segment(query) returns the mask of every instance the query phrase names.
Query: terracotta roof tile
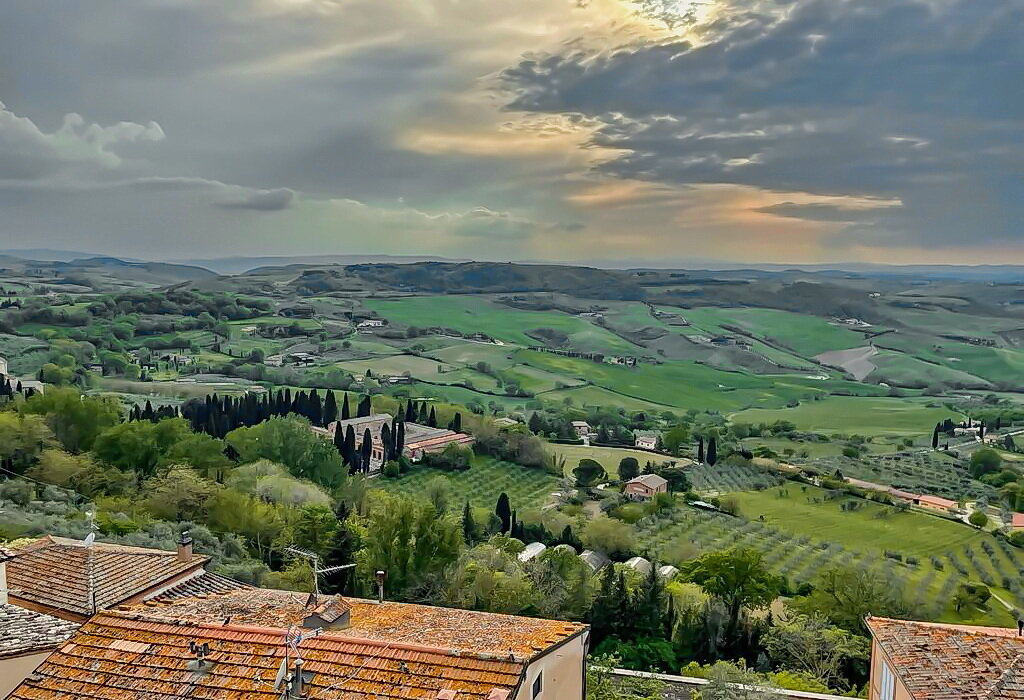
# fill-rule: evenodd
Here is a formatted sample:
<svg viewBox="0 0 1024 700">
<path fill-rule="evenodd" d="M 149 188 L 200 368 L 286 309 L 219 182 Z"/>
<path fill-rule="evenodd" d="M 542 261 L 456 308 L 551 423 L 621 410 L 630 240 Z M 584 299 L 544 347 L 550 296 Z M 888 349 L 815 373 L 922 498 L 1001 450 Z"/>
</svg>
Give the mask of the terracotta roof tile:
<svg viewBox="0 0 1024 700">
<path fill-rule="evenodd" d="M 916 700 L 1024 700 L 1024 637 L 1018 636 L 1015 629 L 953 625 L 898 620 L 872 617 L 867 621 L 874 638 L 891 662 L 893 670 Z"/>
<path fill-rule="evenodd" d="M 64 611 L 85 616 L 92 612 L 89 587 L 91 565 L 96 588 L 96 604 L 98 609 L 108 608 L 186 573 L 203 567 L 208 560 L 206 556 L 195 556 L 189 561 L 182 563 L 174 552 L 96 542 L 90 549 L 81 541 L 48 536 L 14 552 L 15 556 L 6 563 L 8 584 L 12 592 L 11 597 L 51 609 L 56 613 Z"/>
<path fill-rule="evenodd" d="M 14 700 L 44 700 L 88 698 L 99 700 L 168 700 L 185 697 L 225 700 L 278 700 L 282 693 L 274 691 L 274 681 L 286 652 L 285 630 L 175 623 L 152 620 L 147 609 L 142 615 L 125 612 L 105 612 L 92 617 L 73 639 L 53 654 L 9 696 Z M 330 698 L 347 700 L 436 699 L 440 690 L 455 690 L 460 700 L 484 700 L 496 689 L 510 692 L 519 685 L 524 663 L 474 657 L 426 647 L 345 638 L 332 633 L 303 638 L 296 646 L 304 662 L 304 670 L 312 674 L 307 697 L 313 700 Z M 189 643 L 209 644 L 208 665 L 198 669 Z"/>
<path fill-rule="evenodd" d="M 8 604 L 0 604 L 0 657 L 42 652 L 56 648 L 68 639 L 78 628 L 78 624 L 47 615 Z"/>
</svg>

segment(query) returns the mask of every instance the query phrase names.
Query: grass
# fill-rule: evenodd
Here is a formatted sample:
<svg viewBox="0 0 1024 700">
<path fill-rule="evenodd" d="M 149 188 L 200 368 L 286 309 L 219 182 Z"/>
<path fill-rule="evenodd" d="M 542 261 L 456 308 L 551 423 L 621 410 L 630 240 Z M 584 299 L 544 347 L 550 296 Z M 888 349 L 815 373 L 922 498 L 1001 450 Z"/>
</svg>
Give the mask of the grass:
<svg viewBox="0 0 1024 700">
<path fill-rule="evenodd" d="M 918 436 L 930 432 L 936 423 L 947 418 L 959 421 L 963 416 L 944 407 L 929 407 L 926 400 L 906 398 L 833 396 L 816 401 L 805 402 L 794 408 L 764 409 L 751 409 L 733 413 L 729 418 L 734 422 L 757 423 L 769 423 L 779 420 L 789 420 L 802 430 L 829 433 L 860 434 L 865 436 L 910 435 Z"/>
<path fill-rule="evenodd" d="M 570 445 L 550 443 L 546 447 L 548 452 L 559 458 L 565 458 L 565 472 L 568 476 L 578 464 L 581 459 L 587 458 L 595 460 L 603 466 L 612 479 L 618 479 L 618 466 L 621 460 L 627 457 L 635 457 L 642 468 L 648 460 L 658 463 L 671 459 L 660 455 L 634 449 L 613 447 L 596 447 L 580 445 Z"/>
<path fill-rule="evenodd" d="M 467 333 L 481 332 L 504 342 L 525 346 L 541 344 L 526 333 L 541 328 L 550 328 L 568 335 L 573 348 L 585 352 L 636 355 L 641 349 L 582 318 L 559 312 L 525 311 L 503 306 L 488 299 L 475 296 L 425 296 L 396 299 L 365 299 L 364 304 L 394 324 L 427 327 L 439 326 Z"/>
<path fill-rule="evenodd" d="M 507 493 L 514 509 L 522 509 L 540 507 L 548 501 L 550 494 L 559 489 L 559 479 L 541 470 L 483 457 L 476 457 L 470 470 L 463 472 L 446 472 L 420 466 L 396 479 L 377 478 L 372 482 L 374 487 L 409 495 L 421 496 L 426 483 L 436 478 L 447 479 L 452 488 L 455 502 L 461 503 L 468 499 L 474 506 L 493 507 L 500 493 Z"/>
<path fill-rule="evenodd" d="M 804 357 L 812 356 L 832 350 L 844 350 L 865 345 L 864 335 L 815 316 L 771 309 L 705 307 L 680 311 L 687 320 L 710 333 L 731 333 L 724 326 L 738 327 L 757 338 L 764 339 L 787 348 Z"/>
</svg>

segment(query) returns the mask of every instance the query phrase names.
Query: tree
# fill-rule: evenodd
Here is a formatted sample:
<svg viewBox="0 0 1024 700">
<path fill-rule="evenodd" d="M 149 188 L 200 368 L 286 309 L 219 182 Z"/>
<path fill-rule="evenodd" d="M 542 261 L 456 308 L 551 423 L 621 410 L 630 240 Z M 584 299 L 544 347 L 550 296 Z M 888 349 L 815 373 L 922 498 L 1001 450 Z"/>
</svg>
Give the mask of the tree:
<svg viewBox="0 0 1024 700">
<path fill-rule="evenodd" d="M 69 452 L 76 453 L 91 450 L 97 436 L 105 430 L 118 424 L 121 419 L 120 407 L 116 398 L 108 396 L 82 396 L 78 389 L 59 387 L 51 387 L 43 394 L 35 394 L 20 405 L 19 412 L 24 415 L 37 415 L 45 417 L 46 422 L 56 437 Z"/>
<path fill-rule="evenodd" d="M 538 593 L 533 605 L 542 617 L 561 619 L 582 619 L 591 608 L 594 594 L 594 578 L 588 565 L 576 555 L 574 551 L 563 547 L 550 547 L 539 556 L 526 564 L 526 570 L 533 582 Z"/>
<path fill-rule="evenodd" d="M 717 442 L 715 437 L 711 436 L 708 442 L 706 460 L 707 464 L 714 466 L 717 461 Z"/>
<path fill-rule="evenodd" d="M 780 592 L 781 580 L 767 569 L 761 553 L 755 550 L 743 548 L 731 548 L 724 551 L 710 552 L 687 564 L 682 572 L 688 580 L 701 586 L 708 595 L 721 601 L 727 609 L 729 618 L 728 635 L 734 639 L 739 627 L 739 617 L 743 609 L 760 609 L 770 604 Z"/>
<path fill-rule="evenodd" d="M 628 481 L 639 475 L 640 471 L 638 460 L 633 457 L 624 457 L 619 461 L 618 471 L 619 477 L 621 481 Z"/>
<path fill-rule="evenodd" d="M 335 393 L 333 390 L 328 390 L 325 401 L 324 400 L 322 422 L 326 426 L 337 420 L 338 414 L 338 408 Z"/>
<path fill-rule="evenodd" d="M 607 476 L 602 465 L 593 459 L 585 458 L 580 460 L 579 464 L 572 472 L 576 480 L 577 485 L 583 487 L 592 487 Z"/>
<path fill-rule="evenodd" d="M 439 579 L 445 569 L 457 560 L 462 544 L 462 535 L 459 521 L 450 515 L 440 517 L 431 505 L 403 496 L 384 495 L 368 515 L 364 546 L 359 555 L 359 570 L 365 580 L 371 580 L 377 570 L 386 571 L 389 590 L 399 599 L 412 599 L 428 584 Z"/>
<path fill-rule="evenodd" d="M 194 470 L 184 465 L 174 465 L 165 474 L 153 478 L 143 485 L 144 505 L 155 517 L 175 521 L 192 521 L 205 519 L 207 505 L 219 488 L 216 484 L 199 476 Z"/>
<path fill-rule="evenodd" d="M 527 575 L 515 554 L 507 549 L 489 542 L 474 547 L 463 554 L 453 568 L 447 580 L 443 602 L 449 606 L 507 614 L 520 614 L 531 608 L 539 596 L 531 578 Z"/>
<path fill-rule="evenodd" d="M 866 662 L 869 656 L 870 644 L 866 638 L 833 626 L 822 616 L 797 615 L 790 618 L 777 619 L 763 637 L 764 647 L 774 662 L 785 668 L 810 674 L 829 687 L 839 687 L 842 683 L 844 667 L 852 661 Z"/>
<path fill-rule="evenodd" d="M 813 591 L 809 596 L 791 602 L 791 607 L 805 614 L 820 614 L 841 628 L 863 635 L 869 634 L 864 621 L 868 615 L 902 618 L 913 618 L 914 609 L 903 596 L 903 587 L 876 572 L 859 568 L 831 567 L 824 570 L 815 581 Z"/>
<path fill-rule="evenodd" d="M 601 655 L 593 657 L 587 667 L 586 676 L 587 700 L 662 700 L 664 684 L 656 680 L 640 677 L 623 679 L 613 676 L 612 670 L 622 666 L 622 660 L 616 656 Z"/>
<path fill-rule="evenodd" d="M 357 411 L 357 417 L 365 417 L 371 415 L 372 410 L 371 397 L 366 395 L 360 400 Z"/>
<path fill-rule="evenodd" d="M 700 464 L 704 463 L 705 459 L 704 446 L 704 441 L 702 436 L 698 436 L 697 462 Z"/>
<path fill-rule="evenodd" d="M 999 471 L 1002 466 L 1002 459 L 1000 455 L 996 450 L 989 448 L 982 448 L 972 454 L 969 465 L 969 470 L 972 476 L 979 478 L 986 474 Z"/>
<path fill-rule="evenodd" d="M 982 510 L 975 510 L 968 516 L 968 522 L 972 525 L 980 529 L 984 528 L 988 524 L 989 520 L 988 516 Z"/>
<path fill-rule="evenodd" d="M 636 532 L 634 527 L 622 521 L 601 515 L 588 521 L 581 532 L 581 541 L 589 549 L 601 551 L 613 556 L 628 554 L 636 539 Z"/>
<path fill-rule="evenodd" d="M 462 516 L 462 524 L 463 538 L 466 544 L 472 547 L 475 542 L 477 535 L 477 528 L 472 508 L 468 500 L 465 503 Z"/>
<path fill-rule="evenodd" d="M 690 436 L 689 429 L 684 424 L 679 424 L 665 432 L 662 438 L 664 449 L 673 455 L 679 456 L 681 451 L 688 443 Z"/>
<path fill-rule="evenodd" d="M 192 434 L 187 421 L 180 418 L 164 419 L 156 423 L 146 422 L 124 423 L 111 427 L 96 437 L 93 446 L 93 452 L 98 459 L 125 471 L 133 471 L 145 476 L 152 475 L 161 459 Z"/>
<path fill-rule="evenodd" d="M 350 411 L 349 401 L 349 397 L 347 393 L 344 393 L 343 403 L 341 410 L 341 420 L 346 421 L 351 418 Z"/>
<path fill-rule="evenodd" d="M 224 471 L 231 465 L 230 460 L 225 456 L 223 442 L 204 433 L 193 433 L 174 442 L 164 453 L 158 462 L 163 465 L 178 464 L 188 464 L 210 479 L 222 480 Z"/>
<path fill-rule="evenodd" d="M 959 583 L 956 593 L 954 594 L 953 601 L 956 612 L 960 612 L 962 608 L 969 607 L 986 610 L 988 601 L 991 597 L 991 593 L 988 587 L 982 583 L 974 582 Z"/>
<path fill-rule="evenodd" d="M 501 523 L 501 528 L 500 532 L 507 533 L 511 530 L 511 523 L 512 511 L 509 497 L 505 492 L 501 492 L 496 503 L 495 512 Z"/>
<path fill-rule="evenodd" d="M 939 440 L 940 424 L 937 423 L 934 428 L 932 436 L 932 441 L 931 443 L 932 449 L 937 449 L 938 447 Z"/>
<path fill-rule="evenodd" d="M 329 552 L 339 525 L 337 517 L 331 508 L 325 505 L 306 505 L 299 511 L 297 519 L 285 532 L 285 536 L 290 540 L 287 544 L 293 544 L 299 547 L 316 553 L 323 557 Z"/>
<path fill-rule="evenodd" d="M 427 423 L 429 427 L 437 428 L 437 419 L 435 407 L 431 405 L 429 412 Z"/>
<path fill-rule="evenodd" d="M 331 443 L 311 431 L 309 421 L 296 416 L 283 417 L 273 417 L 255 426 L 239 428 L 228 433 L 225 441 L 237 451 L 242 462 L 248 462 L 265 459 L 282 464 L 295 476 L 307 479 L 324 486 L 335 487 L 341 486 L 345 479 L 339 454 Z"/>
<path fill-rule="evenodd" d="M 56 444 L 54 437 L 43 416 L 35 415 L 21 415 L 10 412 L 0 412 L 0 464 L 7 463 L 16 467 L 25 467 L 35 461 L 43 450 Z"/>
</svg>

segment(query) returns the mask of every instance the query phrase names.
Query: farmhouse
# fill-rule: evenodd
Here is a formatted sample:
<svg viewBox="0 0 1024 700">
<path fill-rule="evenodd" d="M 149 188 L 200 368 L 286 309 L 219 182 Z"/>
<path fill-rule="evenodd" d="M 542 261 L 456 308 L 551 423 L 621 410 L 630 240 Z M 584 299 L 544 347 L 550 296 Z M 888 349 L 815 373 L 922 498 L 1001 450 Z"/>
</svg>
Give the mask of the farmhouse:
<svg viewBox="0 0 1024 700">
<path fill-rule="evenodd" d="M 441 700 L 475 698 L 494 700 L 583 700 L 589 627 L 575 623 L 417 605 L 316 596 L 286 591 L 256 589 L 195 597 L 178 597 L 155 606 L 139 606 L 99 613 L 15 689 L 12 700 L 48 700 L 85 694 L 94 700 L 141 700 L 182 695 L 230 700 L 278 700 L 283 697 L 338 698 L 414 697 Z"/>
<path fill-rule="evenodd" d="M 667 493 L 668 487 L 668 481 L 662 477 L 655 474 L 648 474 L 638 476 L 626 482 L 623 491 L 624 495 L 635 500 L 648 500 L 660 493 Z"/>
<path fill-rule="evenodd" d="M 657 449 L 660 434 L 652 431 L 640 431 L 638 430 L 634 432 L 634 444 L 638 449 L 649 450 L 653 451 Z"/>
<path fill-rule="evenodd" d="M 6 358 L 0 356 L 0 375 L 4 375 L 4 376 L 8 375 L 8 362 Z"/>
<path fill-rule="evenodd" d="M 312 428 L 333 441 L 338 430 L 345 432 L 351 426 L 354 432 L 355 448 L 361 450 L 365 432 L 369 428 L 372 441 L 369 470 L 371 474 L 378 473 L 384 465 L 384 446 L 382 438 L 383 426 L 394 424 L 395 418 L 389 414 L 373 414 L 367 416 L 332 422 L 326 429 Z M 451 443 L 470 447 L 474 442 L 474 437 L 443 428 L 435 428 L 411 422 L 403 422 L 405 439 L 403 455 L 413 461 L 420 461 L 425 454 L 440 453 Z"/>
<path fill-rule="evenodd" d="M 908 621 L 877 617 L 867 617 L 867 624 L 873 638 L 868 700 L 945 700 L 955 698 L 966 700 L 1008 700 L 1024 697 L 1024 639 L 1018 629 L 987 627 Z"/>
<path fill-rule="evenodd" d="M 589 437 L 592 433 L 592 427 L 585 421 L 572 421 L 571 426 L 578 438 L 584 438 Z"/>
<path fill-rule="evenodd" d="M 294 352 L 288 353 L 284 356 L 284 361 L 293 363 L 297 365 L 306 366 L 312 365 L 316 361 L 317 357 L 311 353 L 305 352 Z"/>
<path fill-rule="evenodd" d="M 368 331 L 375 328 L 380 328 L 385 326 L 385 322 L 380 319 L 367 319 L 360 321 L 357 325 L 357 329 L 361 331 Z"/>
<path fill-rule="evenodd" d="M 981 431 L 981 426 L 975 426 L 967 427 L 965 426 L 959 426 L 954 428 L 954 436 L 961 437 L 972 437 L 977 438 Z"/>
</svg>

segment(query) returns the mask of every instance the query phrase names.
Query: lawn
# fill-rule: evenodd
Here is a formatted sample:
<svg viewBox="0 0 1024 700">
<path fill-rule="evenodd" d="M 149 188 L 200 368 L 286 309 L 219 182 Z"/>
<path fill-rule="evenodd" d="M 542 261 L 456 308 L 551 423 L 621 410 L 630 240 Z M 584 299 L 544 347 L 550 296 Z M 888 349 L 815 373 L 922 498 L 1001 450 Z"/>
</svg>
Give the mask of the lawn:
<svg viewBox="0 0 1024 700">
<path fill-rule="evenodd" d="M 625 457 L 635 457 L 642 468 L 648 460 L 658 463 L 671 459 L 665 456 L 628 448 L 608 447 L 595 447 L 580 445 L 570 445 L 550 443 L 546 447 L 548 452 L 560 458 L 565 457 L 565 471 L 568 476 L 578 464 L 581 459 L 588 458 L 599 462 L 605 469 L 611 478 L 618 479 L 618 464 Z"/>
<path fill-rule="evenodd" d="M 453 329 L 466 334 L 480 332 L 507 343 L 527 346 L 541 344 L 526 333 L 541 328 L 549 328 L 566 334 L 573 349 L 585 352 L 636 355 L 641 349 L 582 318 L 559 312 L 526 311 L 504 306 L 485 298 L 465 296 L 437 296 L 409 297 L 398 299 L 365 299 L 364 304 L 391 322 L 402 325 L 425 327 L 439 326 Z"/>
<path fill-rule="evenodd" d="M 521 510 L 540 507 L 549 501 L 550 494 L 559 489 L 559 479 L 541 470 L 477 456 L 470 470 L 463 472 L 446 472 L 420 466 L 414 467 L 412 471 L 396 479 L 378 478 L 372 481 L 373 487 L 420 497 L 426 484 L 434 478 L 447 479 L 451 485 L 455 502 L 462 502 L 467 499 L 475 506 L 493 507 L 500 493 L 507 493 L 514 508 Z"/>
<path fill-rule="evenodd" d="M 730 415 L 730 421 L 749 423 L 769 423 L 779 420 L 791 420 L 800 430 L 828 433 L 858 434 L 867 436 L 908 435 L 918 436 L 930 432 L 936 423 L 947 418 L 959 421 L 963 416 L 944 407 L 930 407 L 927 400 L 906 398 L 832 396 L 818 401 L 807 401 L 794 408 L 762 409 L 758 408 L 736 412 Z"/>
</svg>

